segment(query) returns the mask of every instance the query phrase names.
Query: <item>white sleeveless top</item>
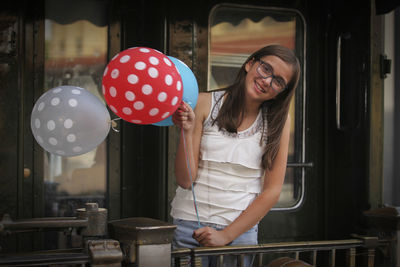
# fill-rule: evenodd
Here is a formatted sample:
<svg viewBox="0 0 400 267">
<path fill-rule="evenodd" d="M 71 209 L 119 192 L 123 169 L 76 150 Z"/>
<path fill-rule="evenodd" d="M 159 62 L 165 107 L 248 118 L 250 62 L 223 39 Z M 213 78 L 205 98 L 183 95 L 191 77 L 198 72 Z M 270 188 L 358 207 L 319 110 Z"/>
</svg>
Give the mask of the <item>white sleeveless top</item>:
<svg viewBox="0 0 400 267">
<path fill-rule="evenodd" d="M 194 189 L 200 221 L 224 225 L 228 225 L 238 217 L 243 210 L 245 210 L 261 191 L 262 183 L 262 179 L 264 171 L 261 167 L 261 158 L 264 151 L 265 145 L 260 145 L 260 139 L 262 135 L 262 117 L 260 111 L 254 123 L 248 129 L 235 133 L 230 133 L 223 129 L 219 130 L 216 124 L 212 125 L 212 121 L 217 115 L 222 104 L 222 100 L 218 101 L 223 95 L 223 91 L 212 92 L 212 100 L 211 111 L 203 125 L 203 132 L 200 147 L 200 154 L 197 178 L 195 182 Z M 197 221 L 196 212 L 194 208 L 193 198 L 191 190 L 186 190 L 178 186 L 175 196 L 171 204 L 171 216 L 176 219 L 181 219 L 193 221 Z"/>
</svg>

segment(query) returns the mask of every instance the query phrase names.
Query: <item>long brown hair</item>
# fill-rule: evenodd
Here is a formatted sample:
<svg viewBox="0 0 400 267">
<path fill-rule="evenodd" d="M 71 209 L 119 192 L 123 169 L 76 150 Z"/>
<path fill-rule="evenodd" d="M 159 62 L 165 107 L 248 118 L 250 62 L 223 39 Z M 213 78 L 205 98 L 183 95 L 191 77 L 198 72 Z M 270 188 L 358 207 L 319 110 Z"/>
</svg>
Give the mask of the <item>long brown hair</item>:
<svg viewBox="0 0 400 267">
<path fill-rule="evenodd" d="M 245 98 L 244 94 L 245 90 L 245 81 L 247 73 L 245 67 L 247 63 L 253 60 L 253 64 L 258 60 L 265 56 L 277 56 L 286 63 L 292 66 L 292 76 L 287 85 L 287 89 L 280 93 L 273 99 L 263 102 L 261 106 L 263 119 L 263 135 L 260 142 L 266 142 L 266 147 L 261 162 L 262 169 L 271 169 L 273 161 L 278 153 L 282 131 L 285 124 L 289 109 L 290 102 L 298 83 L 300 75 L 300 65 L 298 60 L 293 51 L 283 46 L 277 45 L 270 45 L 264 47 L 250 55 L 239 71 L 233 84 L 225 88 L 225 99 L 218 115 L 213 122 L 217 123 L 218 127 L 223 128 L 230 132 L 236 133 L 239 126 L 243 120 L 245 104 Z"/>
</svg>

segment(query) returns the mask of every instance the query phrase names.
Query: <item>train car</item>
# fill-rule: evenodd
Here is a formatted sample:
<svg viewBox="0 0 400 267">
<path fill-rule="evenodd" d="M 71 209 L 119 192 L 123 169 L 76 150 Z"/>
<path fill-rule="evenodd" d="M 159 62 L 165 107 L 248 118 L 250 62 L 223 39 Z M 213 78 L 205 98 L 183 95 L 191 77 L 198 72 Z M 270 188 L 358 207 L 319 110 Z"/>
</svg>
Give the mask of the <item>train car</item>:
<svg viewBox="0 0 400 267">
<path fill-rule="evenodd" d="M 0 9 L 0 165 L 0 214 L 3 218 L 0 224 L 0 254 L 71 248 L 82 242 L 74 231 L 67 236 L 57 232 L 7 234 L 5 227 L 7 220 L 74 217 L 86 203 L 94 203 L 107 210 L 108 221 L 142 217 L 171 222 L 170 203 L 175 193 L 174 160 L 180 133 L 176 126 L 160 126 L 153 124 L 134 124 L 121 119 L 109 109 L 114 123 L 105 140 L 95 148 L 81 155 L 66 157 L 47 152 L 36 140 L 31 130 L 31 116 L 35 103 L 46 92 L 59 86 L 67 85 L 85 88 L 105 104 L 102 88 L 103 74 L 107 65 L 116 54 L 131 47 L 148 47 L 183 61 L 194 72 L 200 93 L 230 85 L 244 60 L 254 51 L 268 44 L 281 44 L 293 50 L 301 62 L 301 79 L 290 108 L 292 120 L 288 161 L 284 187 L 277 205 L 259 223 L 259 243 L 269 243 L 348 239 L 355 235 L 378 234 L 369 226 L 368 214 L 382 214 L 389 207 L 391 219 L 399 221 L 396 206 L 400 206 L 399 157 L 400 144 L 396 137 L 400 130 L 398 87 L 400 83 L 400 41 L 397 33 L 400 28 L 400 4 L 396 1 L 323 1 L 309 0 L 287 1 L 263 0 L 208 1 L 152 0 L 145 1 L 109 0 L 53 0 L 27 1 L 17 0 L 3 3 Z M 383 252 L 375 258 L 375 266 L 383 266 L 389 261 L 394 264 L 397 255 Z"/>
</svg>

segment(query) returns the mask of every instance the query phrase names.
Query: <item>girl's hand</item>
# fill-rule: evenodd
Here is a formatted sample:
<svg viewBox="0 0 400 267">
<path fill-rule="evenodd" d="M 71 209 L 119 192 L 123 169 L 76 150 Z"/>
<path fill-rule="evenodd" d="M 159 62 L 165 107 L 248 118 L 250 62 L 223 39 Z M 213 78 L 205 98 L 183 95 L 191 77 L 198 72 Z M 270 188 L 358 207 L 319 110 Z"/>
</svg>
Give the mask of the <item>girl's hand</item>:
<svg viewBox="0 0 400 267">
<path fill-rule="evenodd" d="M 194 231 L 193 236 L 193 238 L 197 240 L 201 245 L 206 246 L 223 246 L 229 243 L 230 242 L 228 238 L 223 230 L 218 231 L 213 228 L 209 227 L 204 227 L 198 229 Z"/>
<path fill-rule="evenodd" d="M 185 130 L 193 130 L 194 128 L 195 114 L 192 108 L 186 103 L 182 101 L 177 110 L 173 113 L 172 118 L 173 123 L 179 127 L 184 129 Z"/>
</svg>

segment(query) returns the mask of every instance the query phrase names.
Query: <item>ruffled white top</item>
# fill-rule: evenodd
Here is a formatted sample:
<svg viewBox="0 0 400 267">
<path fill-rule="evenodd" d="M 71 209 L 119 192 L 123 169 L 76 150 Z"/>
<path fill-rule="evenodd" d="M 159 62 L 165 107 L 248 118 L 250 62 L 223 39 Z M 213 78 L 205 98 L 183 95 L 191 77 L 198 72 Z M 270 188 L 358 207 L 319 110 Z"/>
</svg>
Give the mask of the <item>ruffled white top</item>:
<svg viewBox="0 0 400 267">
<path fill-rule="evenodd" d="M 197 178 L 195 182 L 194 189 L 200 221 L 224 225 L 228 225 L 238 217 L 242 211 L 248 207 L 261 191 L 262 183 L 262 178 L 264 171 L 261 167 L 261 158 L 265 148 L 264 142 L 260 143 L 262 135 L 262 117 L 260 111 L 254 123 L 246 130 L 236 133 L 230 133 L 225 130 L 219 130 L 217 125 L 211 123 L 217 115 L 222 104 L 223 91 L 212 92 L 212 104 L 210 113 L 204 123 L 203 128 L 203 133 L 200 146 L 200 154 Z M 171 216 L 176 219 L 181 219 L 193 221 L 197 221 L 197 218 L 191 190 L 186 190 L 178 186 L 175 196 L 171 204 Z"/>
</svg>

